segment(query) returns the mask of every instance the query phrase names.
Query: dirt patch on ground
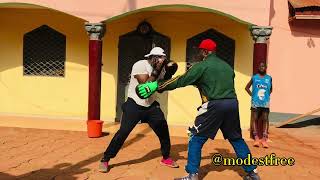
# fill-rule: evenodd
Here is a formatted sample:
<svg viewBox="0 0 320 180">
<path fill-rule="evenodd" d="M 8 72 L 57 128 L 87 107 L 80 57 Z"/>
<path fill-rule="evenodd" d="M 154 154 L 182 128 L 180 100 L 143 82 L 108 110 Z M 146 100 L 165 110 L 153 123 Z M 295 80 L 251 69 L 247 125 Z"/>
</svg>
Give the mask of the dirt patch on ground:
<svg viewBox="0 0 320 180">
<path fill-rule="evenodd" d="M 186 164 L 188 139 L 183 137 L 172 137 L 172 157 L 177 160 L 181 168 L 175 169 L 161 166 L 159 163 L 161 157 L 158 140 L 156 136 L 152 134 L 145 135 L 135 134 L 130 135 L 122 149 L 117 156 L 110 162 L 113 167 L 109 173 L 103 174 L 97 171 L 98 164 L 103 152 L 114 134 L 107 135 L 101 138 L 93 139 L 88 139 L 85 132 L 12 128 L 0 127 L 0 179 L 86 179 L 128 179 L 132 180 L 143 179 L 166 180 L 185 175 L 184 166 Z M 271 128 L 270 132 L 271 146 L 269 149 L 257 148 L 252 148 L 252 141 L 247 141 L 254 157 L 262 157 L 268 154 L 274 153 L 278 156 L 283 157 L 291 157 L 295 158 L 295 165 L 291 167 L 287 166 L 270 167 L 270 166 L 259 167 L 259 172 L 263 180 L 270 179 L 295 179 L 299 180 L 304 179 L 320 179 L 320 160 L 319 156 L 320 148 L 320 127 L 314 127 L 280 129 Z M 230 144 L 224 140 L 209 141 L 204 147 L 202 155 L 201 170 L 200 174 L 203 179 L 240 179 L 245 174 L 240 167 L 233 167 L 215 166 L 211 164 L 211 156 L 215 153 L 220 153 L 226 156 L 235 157 L 235 154 Z"/>
</svg>

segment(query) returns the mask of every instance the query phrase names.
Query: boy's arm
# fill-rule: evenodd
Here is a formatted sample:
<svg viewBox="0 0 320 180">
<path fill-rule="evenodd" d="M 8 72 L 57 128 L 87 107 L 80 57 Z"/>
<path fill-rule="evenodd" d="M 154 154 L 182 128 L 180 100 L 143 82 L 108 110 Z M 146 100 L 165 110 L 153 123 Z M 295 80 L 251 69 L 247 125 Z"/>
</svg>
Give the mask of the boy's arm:
<svg viewBox="0 0 320 180">
<path fill-rule="evenodd" d="M 271 82 L 270 95 L 272 93 L 273 87 L 272 83 L 272 79 L 271 77 Z"/>
</svg>

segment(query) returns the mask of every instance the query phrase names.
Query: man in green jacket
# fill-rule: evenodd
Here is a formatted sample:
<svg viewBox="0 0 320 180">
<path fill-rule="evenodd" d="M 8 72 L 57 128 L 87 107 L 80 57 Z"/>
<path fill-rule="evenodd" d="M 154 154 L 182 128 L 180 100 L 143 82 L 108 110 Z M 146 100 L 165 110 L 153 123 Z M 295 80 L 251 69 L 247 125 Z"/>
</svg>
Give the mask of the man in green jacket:
<svg viewBox="0 0 320 180">
<path fill-rule="evenodd" d="M 191 135 L 188 147 L 188 161 L 185 168 L 188 174 L 187 176 L 175 179 L 177 180 L 198 180 L 198 174 L 201 158 L 201 150 L 204 144 L 209 138 L 214 139 L 218 130 L 222 131 L 224 138 L 229 140 L 239 158 L 244 159 L 251 155 L 250 151 L 242 136 L 240 124 L 238 101 L 235 91 L 234 84 L 234 79 L 235 75 L 233 69 L 223 60 L 216 56 L 216 43 L 210 39 L 206 39 L 201 42 L 199 46 L 199 53 L 204 60 L 194 65 L 183 75 L 164 81 L 147 82 L 138 86 L 139 96 L 145 99 L 157 91 L 161 92 L 171 90 L 189 85 L 193 85 L 198 88 L 202 99 L 202 104 L 198 109 L 198 114 L 195 120 L 193 127 L 189 128 Z M 247 174 L 243 179 L 250 180 L 259 180 L 260 178 L 257 172 L 255 165 L 244 165 L 243 167 Z"/>
</svg>

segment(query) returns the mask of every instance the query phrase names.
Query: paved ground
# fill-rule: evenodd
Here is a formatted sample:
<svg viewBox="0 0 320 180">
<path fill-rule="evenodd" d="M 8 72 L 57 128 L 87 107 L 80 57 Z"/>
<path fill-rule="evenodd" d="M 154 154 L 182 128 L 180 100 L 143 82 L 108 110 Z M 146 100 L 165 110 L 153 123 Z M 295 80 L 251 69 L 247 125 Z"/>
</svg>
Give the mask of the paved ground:
<svg viewBox="0 0 320 180">
<path fill-rule="evenodd" d="M 98 163 L 102 152 L 112 137 L 112 135 L 106 135 L 102 138 L 92 139 L 88 139 L 85 132 L 53 130 L 46 130 L 0 127 L 0 180 L 13 179 L 93 179 L 119 179 L 123 180 L 154 179 L 165 180 L 180 176 L 185 174 L 183 166 L 186 164 L 187 150 L 187 138 L 183 137 L 172 137 L 172 155 L 181 167 L 177 169 L 173 169 L 161 166 L 159 163 L 160 158 L 159 143 L 154 134 L 147 128 L 141 128 L 139 133 L 130 135 L 123 148 L 115 159 L 112 160 L 113 167 L 108 175 L 97 172 Z M 319 126 L 311 126 L 313 127 L 279 129 L 271 128 L 270 143 L 272 147 L 270 149 L 252 148 L 252 141 L 247 142 L 255 157 L 261 157 L 271 153 L 276 153 L 277 156 L 294 157 L 296 161 L 295 165 L 291 167 L 260 167 L 259 170 L 263 180 L 270 179 L 294 179 L 298 180 L 305 179 L 320 179 L 320 160 L 319 156 L 320 148 L 320 130 Z M 235 156 L 231 147 L 226 141 L 219 139 L 217 140 L 208 142 L 203 149 L 203 160 L 201 164 L 201 176 L 205 179 L 241 179 L 243 173 L 240 167 L 233 167 L 213 166 L 210 159 L 211 155 L 218 152 L 226 156 Z"/>
</svg>

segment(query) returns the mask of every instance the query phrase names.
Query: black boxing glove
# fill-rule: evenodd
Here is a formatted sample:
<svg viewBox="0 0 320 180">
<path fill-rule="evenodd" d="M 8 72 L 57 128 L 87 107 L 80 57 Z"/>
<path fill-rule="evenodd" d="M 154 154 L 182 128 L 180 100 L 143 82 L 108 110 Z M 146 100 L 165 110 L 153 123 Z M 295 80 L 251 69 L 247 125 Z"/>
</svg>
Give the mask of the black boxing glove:
<svg viewBox="0 0 320 180">
<path fill-rule="evenodd" d="M 173 61 L 170 60 L 165 64 L 164 69 L 165 69 L 164 80 L 166 80 L 171 79 L 174 74 L 175 74 L 178 68 L 178 64 Z"/>
</svg>

